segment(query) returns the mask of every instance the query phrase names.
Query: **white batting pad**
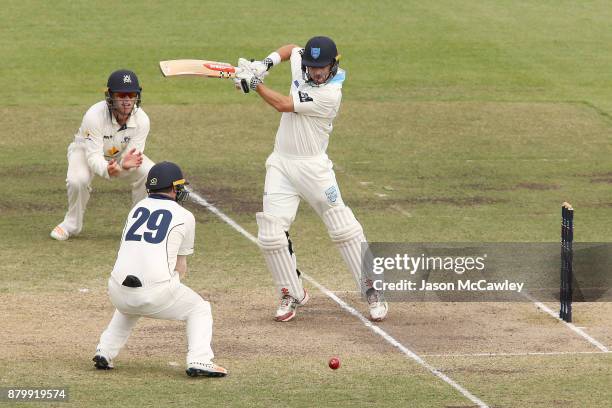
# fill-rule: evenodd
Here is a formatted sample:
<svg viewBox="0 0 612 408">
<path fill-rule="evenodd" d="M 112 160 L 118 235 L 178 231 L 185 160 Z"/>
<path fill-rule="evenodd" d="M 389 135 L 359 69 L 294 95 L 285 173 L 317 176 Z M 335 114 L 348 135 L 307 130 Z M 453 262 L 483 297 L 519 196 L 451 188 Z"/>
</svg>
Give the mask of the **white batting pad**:
<svg viewBox="0 0 612 408">
<path fill-rule="evenodd" d="M 361 267 L 361 244 L 366 241 L 361 224 L 358 222 L 350 208 L 346 206 L 340 206 L 329 209 L 325 212 L 322 217 L 332 241 L 334 241 L 354 278 L 359 291 L 363 291 L 363 285 L 367 283 L 362 276 Z"/>
<path fill-rule="evenodd" d="M 268 268 L 272 275 L 276 285 L 280 298 L 287 293 L 299 301 L 303 300 L 304 294 L 304 290 L 300 279 L 297 274 L 295 257 L 290 254 L 288 246 L 288 241 L 280 219 L 262 212 L 256 214 L 257 223 L 259 228 L 258 235 L 258 244 L 262 252 Z"/>
</svg>

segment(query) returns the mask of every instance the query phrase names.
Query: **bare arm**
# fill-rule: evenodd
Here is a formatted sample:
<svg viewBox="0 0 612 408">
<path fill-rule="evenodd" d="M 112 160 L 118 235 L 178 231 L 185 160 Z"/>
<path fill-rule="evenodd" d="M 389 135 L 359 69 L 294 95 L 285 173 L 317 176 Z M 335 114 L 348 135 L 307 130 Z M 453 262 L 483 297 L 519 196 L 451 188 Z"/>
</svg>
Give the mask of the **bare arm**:
<svg viewBox="0 0 612 408">
<path fill-rule="evenodd" d="M 257 87 L 256 92 L 269 104 L 273 107 L 279 112 L 294 112 L 294 106 L 292 97 L 287 95 L 283 95 L 269 88 L 262 83 Z"/>
<path fill-rule="evenodd" d="M 176 263 L 175 270 L 179 275 L 180 279 L 184 279 L 186 275 L 187 271 L 187 256 L 183 255 L 179 255 L 178 254 Z"/>
<path fill-rule="evenodd" d="M 292 51 L 295 48 L 301 48 L 300 46 L 293 44 L 288 44 L 279 48 L 276 52 L 280 55 L 281 59 L 281 61 L 286 61 L 290 59 Z"/>
<path fill-rule="evenodd" d="M 293 98 L 290 96 L 281 94 L 269 88 L 263 84 L 258 85 L 256 91 L 265 101 L 279 112 L 294 112 L 294 107 Z M 290 60 L 294 48 L 301 48 L 297 45 L 293 44 L 286 44 L 275 51 L 280 57 L 281 62 Z"/>
</svg>

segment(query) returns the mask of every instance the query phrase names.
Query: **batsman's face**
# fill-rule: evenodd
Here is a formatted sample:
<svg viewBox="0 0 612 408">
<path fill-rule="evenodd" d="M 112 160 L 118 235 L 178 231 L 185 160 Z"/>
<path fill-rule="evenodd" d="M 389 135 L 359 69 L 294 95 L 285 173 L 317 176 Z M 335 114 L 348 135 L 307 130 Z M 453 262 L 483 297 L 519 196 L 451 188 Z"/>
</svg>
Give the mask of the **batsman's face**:
<svg viewBox="0 0 612 408">
<path fill-rule="evenodd" d="M 138 94 L 135 92 L 117 92 L 113 94 L 113 103 L 115 111 L 119 114 L 124 115 L 129 115 L 134 107 L 137 100 Z"/>
<path fill-rule="evenodd" d="M 324 67 L 308 67 L 308 73 L 310 77 L 315 84 L 319 85 L 325 82 L 328 78 L 330 74 L 332 65 L 331 64 Z"/>
</svg>

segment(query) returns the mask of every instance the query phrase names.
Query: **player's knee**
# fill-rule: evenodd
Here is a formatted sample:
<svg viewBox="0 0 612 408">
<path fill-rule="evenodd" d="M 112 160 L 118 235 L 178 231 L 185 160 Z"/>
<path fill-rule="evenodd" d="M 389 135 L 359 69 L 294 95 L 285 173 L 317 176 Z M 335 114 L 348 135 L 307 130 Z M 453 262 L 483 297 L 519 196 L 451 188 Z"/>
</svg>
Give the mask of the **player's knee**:
<svg viewBox="0 0 612 408">
<path fill-rule="evenodd" d="M 351 209 L 346 206 L 338 206 L 330 209 L 323 213 L 322 217 L 332 240 L 336 242 L 345 242 L 361 236 L 363 235 L 363 229 L 361 225 L 355 217 Z"/>
<path fill-rule="evenodd" d="M 285 230 L 285 226 L 279 218 L 259 211 L 256 216 L 258 227 L 258 244 L 261 249 L 265 251 L 273 251 L 288 247 L 288 241 Z"/>
<path fill-rule="evenodd" d="M 90 181 L 88 175 L 78 174 L 69 174 L 66 180 L 66 184 L 68 189 L 78 190 L 87 189 L 89 185 Z"/>
<path fill-rule="evenodd" d="M 205 300 L 203 298 L 197 305 L 194 309 L 195 312 L 199 314 L 208 315 L 212 315 L 211 303 Z"/>
</svg>

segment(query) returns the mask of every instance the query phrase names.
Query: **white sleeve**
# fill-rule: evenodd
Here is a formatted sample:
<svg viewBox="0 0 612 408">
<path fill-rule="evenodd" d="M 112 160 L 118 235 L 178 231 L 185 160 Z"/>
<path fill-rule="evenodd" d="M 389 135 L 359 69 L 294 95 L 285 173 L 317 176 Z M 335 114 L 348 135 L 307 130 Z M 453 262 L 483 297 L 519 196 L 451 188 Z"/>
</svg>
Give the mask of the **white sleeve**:
<svg viewBox="0 0 612 408">
<path fill-rule="evenodd" d="M 194 250 L 195 232 L 195 219 L 192 213 L 186 210 L 187 214 L 185 220 L 185 231 L 183 239 L 180 247 L 177 255 L 189 255 L 193 254 Z"/>
<path fill-rule="evenodd" d="M 93 119 L 93 118 L 86 114 L 83 120 L 80 131 L 85 135 L 86 158 L 89 167 L 93 172 L 99 176 L 109 179 L 108 171 L 107 169 L 108 163 L 104 157 L 103 144 L 103 136 L 101 131 Z"/>
<path fill-rule="evenodd" d="M 332 118 L 337 114 L 341 99 L 341 93 L 340 89 L 321 88 L 312 87 L 304 91 L 293 90 L 292 93 L 294 108 L 294 112 L 308 116 Z"/>
<path fill-rule="evenodd" d="M 302 76 L 302 67 L 301 69 L 302 62 L 302 58 L 301 53 L 304 49 L 296 47 L 292 49 L 290 59 L 292 79 L 292 82 L 296 80 L 300 81 L 303 77 Z"/>
</svg>

